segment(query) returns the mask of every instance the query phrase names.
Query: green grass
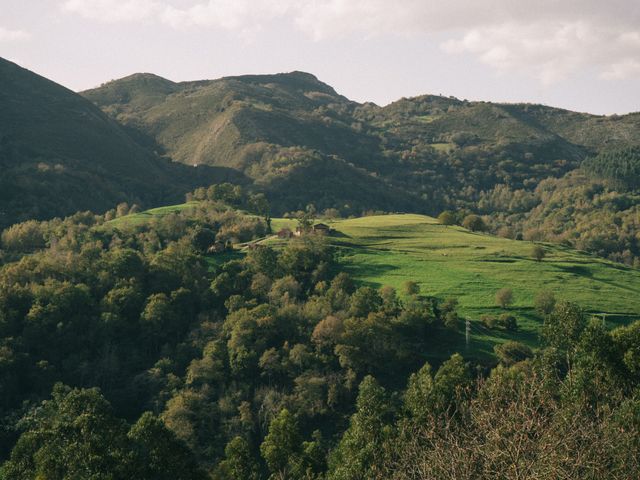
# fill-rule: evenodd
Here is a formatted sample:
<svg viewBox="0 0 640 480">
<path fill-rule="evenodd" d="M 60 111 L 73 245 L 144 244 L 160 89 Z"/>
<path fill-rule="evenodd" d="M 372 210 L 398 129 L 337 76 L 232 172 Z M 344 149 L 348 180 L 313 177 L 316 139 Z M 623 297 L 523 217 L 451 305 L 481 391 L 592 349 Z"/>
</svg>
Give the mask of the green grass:
<svg viewBox="0 0 640 480">
<path fill-rule="evenodd" d="M 452 143 L 433 143 L 429 145 L 436 150 L 436 151 L 444 153 L 449 153 L 454 150 L 456 149 L 456 145 Z"/>
<path fill-rule="evenodd" d="M 472 334 L 471 355 L 482 357 L 490 354 L 494 344 L 510 339 L 516 339 L 533 346 L 538 343 L 538 333 L 541 321 L 533 310 L 534 295 L 540 290 L 549 289 L 559 298 L 578 303 L 589 312 L 613 314 L 606 321 L 611 325 L 622 324 L 640 316 L 640 271 L 636 270 L 558 245 L 543 244 L 547 255 L 541 263 L 531 257 L 532 243 L 512 240 L 471 232 L 459 227 L 441 226 L 434 218 L 418 215 L 386 215 L 336 221 L 331 225 L 339 233 L 331 240 L 338 248 L 340 263 L 359 283 L 376 287 L 390 285 L 401 291 L 405 281 L 412 280 L 418 282 L 423 294 L 441 298 L 456 297 L 460 303 L 460 313 L 471 320 Z M 518 318 L 520 330 L 514 334 L 485 329 L 478 319 L 484 314 L 499 314 L 505 312 L 495 305 L 495 292 L 504 287 L 512 288 L 516 302 L 507 310 Z M 460 334 L 441 347 L 445 350 L 464 350 L 464 337 Z"/>
<path fill-rule="evenodd" d="M 105 223 L 107 225 L 114 227 L 134 226 L 143 224 L 151 220 L 160 218 L 167 215 L 184 211 L 197 206 L 199 202 L 195 201 L 182 204 L 160 207 L 120 217 Z"/>
<path fill-rule="evenodd" d="M 440 118 L 440 116 L 438 115 L 419 115 L 414 117 L 415 119 L 424 123 L 432 123 L 436 120 Z"/>
<path fill-rule="evenodd" d="M 541 320 L 532 307 L 537 291 L 545 289 L 552 290 L 558 299 L 575 302 L 591 313 L 606 313 L 608 326 L 622 325 L 640 317 L 640 271 L 559 245 L 543 244 L 547 256 L 539 263 L 531 257 L 533 243 L 506 239 L 468 231 L 460 227 L 440 225 L 436 219 L 422 215 L 400 214 L 365 217 L 325 222 L 330 224 L 337 232 L 329 239 L 337 248 L 339 264 L 360 284 L 378 288 L 385 285 L 394 286 L 400 293 L 406 280 L 418 281 L 422 294 L 443 299 L 455 296 L 459 301 L 459 312 L 471 321 L 471 343 L 467 356 L 486 359 L 492 354 L 494 344 L 514 339 L 535 347 L 538 343 Z M 506 311 L 518 317 L 519 331 L 515 333 L 486 329 L 479 320 L 483 314 L 497 315 L 506 312 L 495 305 L 495 292 L 504 287 L 512 288 L 516 302 Z M 196 202 L 158 208 L 116 219 L 108 223 L 115 226 L 136 225 L 172 213 L 192 208 Z M 455 351 L 466 352 L 464 333 L 443 338 L 433 355 L 440 358 Z M 213 268 L 228 260 L 243 257 L 241 250 L 227 254 L 209 256 L 208 261 Z M 274 218 L 271 225 L 274 233 L 283 228 L 295 229 L 297 220 Z M 265 242 L 276 247 L 283 246 L 287 241 L 270 237 Z"/>
</svg>

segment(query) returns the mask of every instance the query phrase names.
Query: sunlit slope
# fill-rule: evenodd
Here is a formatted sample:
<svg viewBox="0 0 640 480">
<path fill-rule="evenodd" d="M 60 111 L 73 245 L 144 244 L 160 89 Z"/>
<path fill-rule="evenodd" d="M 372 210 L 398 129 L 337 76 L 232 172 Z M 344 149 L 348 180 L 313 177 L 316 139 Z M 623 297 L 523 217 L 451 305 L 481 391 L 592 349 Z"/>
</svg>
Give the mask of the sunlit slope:
<svg viewBox="0 0 640 480">
<path fill-rule="evenodd" d="M 419 283 L 422 294 L 443 298 L 456 297 L 459 301 L 460 313 L 471 321 L 470 344 L 467 351 L 463 331 L 442 340 L 441 351 L 433 352 L 435 357 L 445 356 L 455 351 L 465 351 L 470 357 L 486 357 L 491 354 L 494 345 L 511 339 L 538 346 L 541 320 L 532 307 L 537 292 L 545 289 L 553 291 L 558 299 L 572 301 L 593 313 L 607 313 L 606 320 L 610 326 L 621 324 L 640 316 L 640 271 L 558 245 L 544 244 L 547 256 L 539 263 L 531 257 L 532 243 L 512 240 L 471 232 L 459 227 L 440 225 L 434 218 L 417 215 L 387 215 L 337 221 L 332 223 L 337 232 L 332 241 L 338 246 L 340 263 L 360 283 L 377 287 L 389 284 L 402 292 L 403 283 L 410 279 Z M 479 319 L 485 314 L 498 315 L 506 312 L 517 316 L 519 328 L 516 333 L 485 328 Z M 513 289 L 515 302 L 507 311 L 495 306 L 495 292 L 505 287 Z"/>
<path fill-rule="evenodd" d="M 341 260 L 358 280 L 375 285 L 389 285 L 400 288 L 406 280 L 418 281 L 424 293 L 441 297 L 456 296 L 465 312 L 475 315 L 495 307 L 494 293 L 502 287 L 512 288 L 515 295 L 514 310 L 531 309 L 536 292 L 543 289 L 553 290 L 558 297 L 576 302 L 591 311 L 635 315 L 640 315 L 640 271 L 636 270 L 558 245 L 544 244 L 547 256 L 539 263 L 531 257 L 532 243 L 512 240 L 471 232 L 459 227 L 441 225 L 433 218 L 417 215 L 386 215 L 338 221 L 333 226 L 341 235 L 334 240 L 341 246 Z"/>
<path fill-rule="evenodd" d="M 442 338 L 439 350 L 431 353 L 437 358 L 443 358 L 456 351 L 465 351 L 469 357 L 488 357 L 496 343 L 514 339 L 535 346 L 539 344 L 539 333 L 542 320 L 533 307 L 535 294 L 542 290 L 551 290 L 559 300 L 575 302 L 592 314 L 605 314 L 608 326 L 619 325 L 640 317 L 640 271 L 559 245 L 542 244 L 547 255 L 540 263 L 531 256 L 533 243 L 506 239 L 484 234 L 471 232 L 460 227 L 441 225 L 432 217 L 409 214 L 397 214 L 365 217 L 327 222 L 336 230 L 328 240 L 335 246 L 339 263 L 359 284 L 377 287 L 390 285 L 402 292 L 403 284 L 410 279 L 419 283 L 422 295 L 444 299 L 454 297 L 459 300 L 459 313 L 471 321 L 471 343 L 466 351 L 464 331 Z M 114 226 L 136 225 L 167 214 L 187 210 L 195 203 L 189 203 L 155 209 L 120 218 L 109 223 Z M 506 312 L 517 317 L 518 332 L 484 328 L 480 318 L 486 314 L 497 316 Z M 495 292 L 504 287 L 513 289 L 515 301 L 506 311 L 495 305 Z M 275 232 L 284 227 L 295 229 L 297 222 L 291 219 L 274 218 L 271 225 Z M 284 245 L 285 241 L 272 236 L 262 241 L 276 247 Z M 213 263 L 218 264 L 221 258 L 211 257 Z M 239 248 L 238 255 L 245 249 Z"/>
</svg>

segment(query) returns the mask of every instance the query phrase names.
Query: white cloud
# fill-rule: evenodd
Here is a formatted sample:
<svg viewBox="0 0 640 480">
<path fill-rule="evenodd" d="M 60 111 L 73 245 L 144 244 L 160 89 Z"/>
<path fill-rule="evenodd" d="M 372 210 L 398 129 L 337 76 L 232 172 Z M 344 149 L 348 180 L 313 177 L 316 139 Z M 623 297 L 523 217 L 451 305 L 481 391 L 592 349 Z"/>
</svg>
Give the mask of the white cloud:
<svg viewBox="0 0 640 480">
<path fill-rule="evenodd" d="M 129 22 L 154 19 L 162 7 L 161 3 L 155 0 L 65 0 L 62 5 L 63 11 L 77 14 L 86 18 L 106 22 Z"/>
<path fill-rule="evenodd" d="M 228 29 L 244 29 L 254 27 L 258 27 L 265 22 L 291 13 L 297 2 L 290 0 L 208 0 L 210 1 L 195 4 L 187 8 L 180 8 L 170 5 L 165 8 L 160 16 L 160 20 L 174 27 L 200 26 L 205 27 L 218 27 Z"/>
<path fill-rule="evenodd" d="M 32 37 L 29 33 L 22 30 L 13 30 L 0 27 L 0 42 L 11 42 L 22 41 L 30 39 Z"/>
<path fill-rule="evenodd" d="M 636 0 L 318 0 L 63 0 L 63 9 L 93 19 L 112 22 L 149 19 L 175 28 L 215 28 L 236 31 L 246 37 L 247 32 L 258 31 L 275 19 L 290 23 L 317 41 L 354 35 L 361 36 L 412 35 L 425 41 L 434 41 L 433 34 L 450 38 L 441 45 L 450 54 L 469 54 L 500 72 L 521 71 L 537 77 L 547 85 L 583 68 L 595 68 L 603 79 L 640 77 L 640 2 Z"/>
</svg>

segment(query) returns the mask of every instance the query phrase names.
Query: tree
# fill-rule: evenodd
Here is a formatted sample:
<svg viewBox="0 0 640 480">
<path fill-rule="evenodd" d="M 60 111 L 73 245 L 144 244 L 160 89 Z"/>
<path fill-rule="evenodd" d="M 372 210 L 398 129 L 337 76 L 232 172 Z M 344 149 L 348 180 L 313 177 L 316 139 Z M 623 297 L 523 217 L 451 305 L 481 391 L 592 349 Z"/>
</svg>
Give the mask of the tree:
<svg viewBox="0 0 640 480">
<path fill-rule="evenodd" d="M 535 244 L 537 245 L 534 245 L 531 251 L 531 255 L 537 262 L 541 262 L 544 258 L 546 256 L 546 252 L 542 246 Z"/>
<path fill-rule="evenodd" d="M 463 392 L 470 384 L 471 378 L 469 370 L 462 356 L 458 354 L 454 354 L 446 361 L 441 366 L 434 377 L 434 386 L 432 396 L 430 400 L 431 408 L 436 412 L 448 412 Z"/>
<path fill-rule="evenodd" d="M 414 281 L 410 280 L 407 281 L 403 283 L 403 290 L 406 295 L 410 296 L 414 296 L 419 294 L 420 292 L 420 287 L 418 283 Z"/>
<path fill-rule="evenodd" d="M 148 299 L 141 316 L 142 323 L 152 340 L 156 341 L 166 338 L 172 334 L 176 323 L 176 313 L 168 297 L 164 293 L 150 295 Z"/>
<path fill-rule="evenodd" d="M 263 193 L 259 193 L 250 196 L 249 201 L 249 207 L 251 211 L 265 218 L 265 222 L 269 222 L 270 218 L 270 207 L 269 203 L 267 199 Z"/>
<path fill-rule="evenodd" d="M 247 441 L 242 437 L 236 436 L 225 446 L 225 458 L 220 464 L 217 472 L 222 479 L 227 480 L 260 480 L 259 466 L 255 458 Z"/>
<path fill-rule="evenodd" d="M 514 300 L 513 291 L 509 288 L 502 288 L 496 292 L 495 299 L 497 305 L 504 309 L 508 308 L 509 306 L 513 304 Z"/>
<path fill-rule="evenodd" d="M 289 275 L 276 280 L 273 284 L 268 295 L 272 302 L 278 302 L 287 303 L 291 301 L 295 301 L 300 293 L 301 289 L 300 285 L 293 276 Z"/>
<path fill-rule="evenodd" d="M 48 479 L 55 480 L 76 479 L 103 479 L 124 480 L 132 478 L 150 478 L 138 476 L 134 463 L 130 444 L 126 436 L 127 428 L 126 423 L 114 416 L 110 405 L 96 389 L 85 390 L 71 389 L 57 383 L 52 394 L 52 399 L 44 402 L 26 432 L 21 435 L 12 452 L 10 458 L 0 471 L 0 476 L 3 480 Z"/>
<path fill-rule="evenodd" d="M 366 376 L 360 384 L 358 397 L 356 403 L 356 413 L 351 417 L 348 428 L 344 433 L 338 445 L 331 455 L 329 461 L 328 480 L 357 480 L 375 477 L 376 465 L 383 461 L 380 455 L 385 440 L 389 435 L 388 423 L 391 411 L 385 390 L 378 383 L 372 376 Z"/>
<path fill-rule="evenodd" d="M 117 217 L 121 217 L 125 216 L 129 214 L 129 205 L 125 202 L 118 204 L 116 208 L 116 215 Z"/>
<path fill-rule="evenodd" d="M 273 419 L 270 424 L 268 433 L 260 447 L 261 453 L 269 469 L 272 474 L 279 474 L 286 478 L 286 472 L 291 469 L 297 460 L 300 453 L 302 439 L 299 432 L 297 424 L 293 416 L 287 409 L 283 409 L 278 416 Z"/>
<path fill-rule="evenodd" d="M 556 299 L 552 291 L 546 290 L 541 290 L 535 295 L 534 302 L 534 307 L 537 312 L 541 315 L 548 315 L 552 313 L 556 304 Z"/>
<path fill-rule="evenodd" d="M 298 226 L 302 232 L 309 232 L 314 224 L 316 215 L 315 214 L 315 208 L 309 207 L 304 211 L 300 213 L 297 218 Z"/>
<path fill-rule="evenodd" d="M 472 214 L 466 216 L 462 222 L 462 226 L 467 229 L 474 232 L 482 232 L 486 230 L 486 226 L 484 221 L 481 217 L 477 215 Z"/>
<path fill-rule="evenodd" d="M 429 401 L 433 393 L 434 385 L 430 364 L 426 363 L 417 373 L 412 373 L 409 379 L 407 388 L 404 395 L 404 406 L 410 416 L 416 423 L 423 423 L 429 415 L 433 413 L 432 409 L 433 405 Z"/>
<path fill-rule="evenodd" d="M 140 478 L 159 480 L 206 480 L 206 475 L 200 469 L 192 453 L 183 442 L 179 440 L 173 432 L 169 430 L 161 420 L 147 411 L 131 428 L 127 437 L 134 443 L 137 455 L 136 460 L 138 467 Z"/>
<path fill-rule="evenodd" d="M 583 310 L 577 305 L 569 302 L 560 302 L 556 304 L 552 313 L 546 317 L 542 329 L 542 334 L 548 345 L 557 349 L 570 355 L 574 352 L 581 334 L 587 325 L 586 317 Z"/>
<path fill-rule="evenodd" d="M 46 247 L 46 242 L 44 229 L 42 223 L 34 220 L 25 222 L 14 225 L 2 232 L 1 239 L 2 247 L 7 250 L 19 252 L 27 252 L 41 249 Z"/>
<path fill-rule="evenodd" d="M 438 217 L 438 221 L 443 225 L 447 226 L 454 225 L 456 222 L 456 218 L 454 214 L 450 211 L 443 211 Z"/>
<path fill-rule="evenodd" d="M 216 234 L 213 230 L 206 228 L 201 228 L 196 229 L 192 234 L 191 239 L 191 243 L 195 250 L 201 253 L 206 253 L 208 248 L 214 244 L 216 240 Z"/>
<path fill-rule="evenodd" d="M 365 317 L 370 313 L 379 311 L 383 303 L 383 300 L 378 291 L 370 287 L 361 287 L 351 296 L 351 304 L 349 312 L 352 316 L 359 317 Z"/>
</svg>

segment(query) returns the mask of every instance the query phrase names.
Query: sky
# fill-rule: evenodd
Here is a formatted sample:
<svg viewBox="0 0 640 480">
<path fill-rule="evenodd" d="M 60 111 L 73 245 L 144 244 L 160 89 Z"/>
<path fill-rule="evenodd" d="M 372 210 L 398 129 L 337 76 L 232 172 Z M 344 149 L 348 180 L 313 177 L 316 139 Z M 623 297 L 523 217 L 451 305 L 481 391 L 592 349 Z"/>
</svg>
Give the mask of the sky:
<svg viewBox="0 0 640 480">
<path fill-rule="evenodd" d="M 384 105 L 400 98 L 426 94 L 439 94 L 472 100 L 538 103 L 598 114 L 622 114 L 640 110 L 640 0 L 0 0 L 0 55 L 78 92 L 136 72 L 151 72 L 175 81 L 207 79 L 253 73 L 273 73 L 299 70 L 309 72 L 353 100 Z"/>
</svg>

